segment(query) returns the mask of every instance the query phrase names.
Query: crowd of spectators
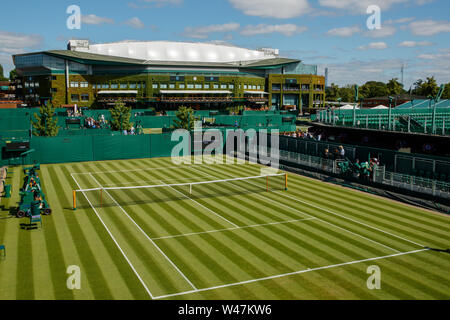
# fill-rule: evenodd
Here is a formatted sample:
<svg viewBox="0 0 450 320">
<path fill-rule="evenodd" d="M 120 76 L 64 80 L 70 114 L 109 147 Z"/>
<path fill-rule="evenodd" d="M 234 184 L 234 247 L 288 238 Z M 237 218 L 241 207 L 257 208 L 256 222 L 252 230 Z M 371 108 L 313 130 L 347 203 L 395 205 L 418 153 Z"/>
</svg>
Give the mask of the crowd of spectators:
<svg viewBox="0 0 450 320">
<path fill-rule="evenodd" d="M 71 118 L 82 117 L 82 113 L 79 111 L 78 110 L 76 111 L 72 109 L 67 109 L 67 117 Z"/>
<path fill-rule="evenodd" d="M 87 117 L 85 120 L 85 127 L 89 129 L 103 129 L 108 127 L 108 123 L 105 119 L 104 115 L 102 113 L 98 118 L 97 120 L 91 117 Z"/>
<path fill-rule="evenodd" d="M 296 138 L 309 139 L 317 141 L 322 141 L 324 140 L 324 136 L 322 132 L 320 131 L 315 132 L 311 131 L 305 132 L 301 130 L 296 130 L 298 131 L 290 132 L 284 132 L 280 135 L 292 137 Z"/>
</svg>

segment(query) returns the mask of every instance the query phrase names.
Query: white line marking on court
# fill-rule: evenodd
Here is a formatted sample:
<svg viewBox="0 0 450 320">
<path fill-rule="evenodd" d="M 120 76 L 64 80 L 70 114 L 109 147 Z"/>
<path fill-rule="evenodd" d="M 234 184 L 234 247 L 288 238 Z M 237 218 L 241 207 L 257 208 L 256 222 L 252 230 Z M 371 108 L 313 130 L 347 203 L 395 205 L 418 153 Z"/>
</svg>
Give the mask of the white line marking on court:
<svg viewBox="0 0 450 320">
<path fill-rule="evenodd" d="M 193 233 L 182 234 L 169 236 L 165 236 L 151 239 L 155 240 L 170 239 L 175 238 L 192 236 L 206 234 L 237 230 L 244 229 L 260 227 L 276 225 L 286 224 L 304 221 L 313 220 L 318 219 L 314 217 L 310 218 L 300 219 L 288 221 L 278 222 L 263 224 L 251 225 L 247 226 L 230 228 L 214 230 L 201 232 Z"/>
<path fill-rule="evenodd" d="M 421 249 L 419 250 L 405 252 L 384 256 L 359 260 L 337 264 L 321 267 L 314 268 L 310 268 L 296 272 L 288 273 L 245 281 L 229 284 L 212 287 L 207 288 L 199 289 L 195 291 L 189 291 L 172 294 L 161 296 L 155 297 L 155 299 L 162 299 L 172 297 L 213 290 L 235 286 L 252 283 L 280 278 L 295 275 L 316 271 L 328 269 L 350 265 L 380 260 L 389 258 L 402 256 L 406 255 L 413 254 L 425 251 L 429 251 L 431 249 Z"/>
<path fill-rule="evenodd" d="M 82 192 L 84 196 L 92 208 L 106 230 L 116 245 L 135 274 L 145 289 L 148 294 L 151 298 L 151 299 L 155 299 L 155 298 L 150 291 L 135 268 L 126 255 L 123 250 L 120 246 L 117 241 L 114 237 L 111 232 L 102 219 L 93 205 L 84 192 Z M 78 182 L 72 174 L 71 175 L 72 179 L 73 179 L 79 188 L 81 188 L 81 187 Z"/>
<path fill-rule="evenodd" d="M 314 207 L 320 210 L 322 210 L 332 214 L 343 218 L 354 222 L 365 226 L 369 228 L 373 229 L 403 240 L 414 244 L 420 247 L 426 247 L 426 246 L 410 240 L 389 232 L 372 226 L 356 220 L 339 214 L 330 210 L 322 208 L 313 204 L 309 202 L 292 197 L 285 194 L 284 193 L 275 191 L 275 193 L 277 193 L 283 196 L 294 200 L 298 202 L 306 204 Z M 259 163 L 258 166 L 262 166 Z M 256 164 L 258 163 L 254 163 L 252 164 Z"/>
<path fill-rule="evenodd" d="M 345 216 L 339 214 L 329 210 L 320 207 L 299 199 L 286 195 L 279 192 L 274 192 L 289 198 L 295 200 L 295 201 L 307 204 L 316 208 L 327 212 L 332 214 L 346 219 L 365 226 L 372 229 L 382 232 L 403 240 L 414 244 L 420 247 L 425 247 L 425 246 L 415 242 L 399 236 L 394 234 L 375 227 L 368 225 L 364 223 Z"/>
<path fill-rule="evenodd" d="M 382 246 L 391 250 L 395 252 L 400 252 L 400 251 L 391 247 L 369 238 L 336 225 L 319 218 L 315 216 L 313 216 L 307 213 L 282 203 L 266 197 L 264 197 L 258 194 L 254 195 L 263 199 L 285 207 L 289 209 L 300 213 L 307 216 L 316 218 L 317 220 L 330 225 L 334 227 L 342 230 L 354 235 L 362 238 L 366 240 Z M 200 172 L 199 170 L 194 168 L 189 168 L 191 169 Z M 244 188 L 240 186 L 236 186 L 242 189 L 244 189 Z M 230 175 L 224 172 L 222 173 L 230 176 Z M 255 185 L 254 183 L 250 182 L 248 183 Z M 282 194 L 284 193 L 278 192 L 275 193 Z"/>
<path fill-rule="evenodd" d="M 220 215 L 211 209 L 205 206 L 193 199 L 181 192 L 177 190 L 171 186 L 166 184 L 163 185 L 168 186 L 172 189 L 178 193 L 182 195 L 188 199 L 196 203 L 200 206 L 209 211 L 217 216 L 221 218 L 227 222 L 235 227 L 240 227 L 224 217 Z M 163 183 L 163 181 L 159 180 L 159 181 Z"/>
<path fill-rule="evenodd" d="M 129 215 L 120 205 L 110 194 L 106 189 L 105 191 L 111 198 L 119 207 L 125 214 L 136 226 L 144 235 L 156 248 L 167 260 L 175 269 L 189 284 L 194 290 L 198 290 L 197 289 L 192 283 L 181 271 L 175 264 L 159 247 L 142 229 Z M 102 187 L 100 183 L 90 174 L 90 177 L 101 187 Z"/>
</svg>

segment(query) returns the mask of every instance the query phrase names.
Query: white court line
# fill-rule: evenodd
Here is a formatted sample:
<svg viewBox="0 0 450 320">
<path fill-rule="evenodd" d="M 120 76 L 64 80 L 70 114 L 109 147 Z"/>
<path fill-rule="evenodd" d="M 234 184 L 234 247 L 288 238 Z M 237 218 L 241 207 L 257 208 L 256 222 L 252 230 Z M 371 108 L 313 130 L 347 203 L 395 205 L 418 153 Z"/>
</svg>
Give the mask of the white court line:
<svg viewBox="0 0 450 320">
<path fill-rule="evenodd" d="M 220 215 L 211 209 L 205 206 L 193 199 L 181 192 L 177 190 L 171 186 L 166 184 L 163 185 L 169 186 L 172 189 L 178 193 L 182 195 L 188 199 L 194 202 L 205 209 L 224 220 L 235 227 L 240 227 L 224 217 Z M 163 181 L 159 180 L 159 181 L 163 183 Z"/>
<path fill-rule="evenodd" d="M 92 204 L 84 192 L 82 193 L 92 208 L 104 227 L 116 245 L 135 274 L 143 286 L 150 297 L 151 299 L 155 298 L 150 291 L 147 286 L 144 282 L 139 274 L 126 255 L 123 250 L 120 246 L 117 241 L 114 237 L 109 229 L 101 218 L 97 211 Z M 71 175 L 72 179 L 73 179 L 79 188 L 81 188 L 78 182 L 72 174 Z"/>
<path fill-rule="evenodd" d="M 214 230 L 201 232 L 193 233 L 182 234 L 169 236 L 165 236 L 151 239 L 155 240 L 169 239 L 176 238 L 185 237 L 198 235 L 214 233 L 244 229 L 250 228 L 254 228 L 268 226 L 286 224 L 304 221 L 318 219 L 314 217 L 310 218 L 300 219 L 287 221 L 270 223 L 264 224 L 251 225 L 247 226 L 230 228 Z"/>
<path fill-rule="evenodd" d="M 129 215 L 109 193 L 106 189 L 105 191 L 111 198 L 119 207 L 125 214 L 136 226 L 144 235 L 155 247 L 167 260 L 175 269 L 189 284 L 194 290 L 198 290 L 197 289 L 192 283 L 181 271 L 173 262 L 159 247 L 142 229 Z M 90 177 L 101 187 L 102 187 L 100 183 L 90 174 Z"/>
<path fill-rule="evenodd" d="M 304 270 L 288 273 L 272 276 L 256 279 L 239 282 L 230 284 L 223 285 L 200 289 L 198 289 L 195 291 L 189 291 L 178 293 L 155 297 L 156 300 L 161 299 L 178 296 L 201 292 L 208 291 L 240 285 L 253 283 L 262 281 L 275 279 L 300 274 L 339 267 L 356 264 L 367 262 L 375 261 L 389 258 L 413 254 L 421 252 L 431 250 L 429 249 L 421 249 L 419 250 L 405 252 L 384 256 L 359 260 L 337 264 L 321 267 L 311 268 Z"/>
<path fill-rule="evenodd" d="M 194 178 L 187 178 L 185 179 L 166 179 L 162 180 L 158 179 L 148 180 L 140 180 L 129 182 L 122 183 L 116 184 L 107 184 L 103 185 L 104 187 L 117 186 L 119 187 L 123 185 L 130 185 L 138 183 L 147 182 L 151 182 L 164 181 L 162 182 L 174 181 L 178 182 L 178 181 L 182 182 L 186 181 L 194 183 L 197 181 L 189 181 L 193 179 Z M 204 175 L 206 176 L 201 176 L 195 178 L 207 178 L 212 176 L 210 175 Z"/>
<path fill-rule="evenodd" d="M 378 228 L 372 226 L 356 220 L 337 213 L 332 211 L 315 205 L 309 202 L 296 198 L 289 196 L 284 193 L 277 191 L 274 192 L 288 198 L 289 198 L 298 202 L 306 204 L 314 207 L 320 210 L 325 211 L 332 214 L 343 218 L 365 226 L 374 230 L 376 230 L 392 236 L 414 244 L 420 247 L 425 248 L 426 246 L 413 241 L 407 239 L 397 235 Z M 257 164 L 260 166 L 262 165 Z"/>
<path fill-rule="evenodd" d="M 400 251 L 391 247 L 374 240 L 359 234 L 326 221 L 315 216 L 313 216 L 307 213 L 282 203 L 266 197 L 264 197 L 258 194 L 254 195 L 263 199 L 285 207 L 290 209 L 291 210 L 298 212 L 303 215 L 316 218 L 317 220 L 330 225 L 334 227 L 364 239 L 389 249 L 395 252 L 400 252 Z M 189 168 L 191 169 L 200 172 L 199 170 L 194 168 Z M 228 173 L 223 172 L 223 174 L 230 176 Z M 236 186 L 242 189 L 244 189 L 244 188 L 240 186 Z M 255 184 L 251 182 L 247 182 L 254 185 L 256 185 Z M 284 193 L 277 192 L 277 193 L 282 194 Z"/>
</svg>

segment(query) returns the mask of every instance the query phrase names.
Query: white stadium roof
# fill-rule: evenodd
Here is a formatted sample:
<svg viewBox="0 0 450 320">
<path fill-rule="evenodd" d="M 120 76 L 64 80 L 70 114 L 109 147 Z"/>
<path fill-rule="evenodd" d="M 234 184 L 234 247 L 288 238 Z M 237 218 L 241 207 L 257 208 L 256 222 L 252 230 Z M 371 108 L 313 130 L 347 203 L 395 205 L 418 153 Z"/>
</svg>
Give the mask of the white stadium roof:
<svg viewBox="0 0 450 320">
<path fill-rule="evenodd" d="M 278 50 L 274 49 L 254 50 L 221 44 L 207 43 L 174 42 L 164 41 L 137 42 L 131 41 L 100 44 L 90 44 L 85 40 L 71 40 L 69 43 L 70 50 L 89 53 L 143 60 L 150 61 L 175 61 L 198 62 L 204 62 L 225 63 L 243 61 L 251 61 L 278 58 Z"/>
</svg>

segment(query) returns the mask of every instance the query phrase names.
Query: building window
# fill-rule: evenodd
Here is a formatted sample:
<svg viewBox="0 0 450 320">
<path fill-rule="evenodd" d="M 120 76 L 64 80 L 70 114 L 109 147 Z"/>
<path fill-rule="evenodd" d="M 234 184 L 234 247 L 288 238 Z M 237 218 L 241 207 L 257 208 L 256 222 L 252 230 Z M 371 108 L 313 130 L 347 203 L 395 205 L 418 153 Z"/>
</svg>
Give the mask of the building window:
<svg viewBox="0 0 450 320">
<path fill-rule="evenodd" d="M 234 85 L 232 84 L 231 83 L 228 87 L 230 88 L 228 89 L 234 89 Z"/>
<path fill-rule="evenodd" d="M 215 89 L 219 89 L 219 85 L 218 84 L 214 84 L 213 87 Z"/>
<path fill-rule="evenodd" d="M 247 90 L 248 89 L 247 85 L 244 85 L 244 90 Z"/>
<path fill-rule="evenodd" d="M 160 84 L 160 88 L 163 89 L 167 89 L 167 84 Z"/>
<path fill-rule="evenodd" d="M 179 84 L 179 89 L 185 89 L 185 84 Z"/>
<path fill-rule="evenodd" d="M 175 89 L 175 84 L 169 84 L 169 88 L 171 89 Z"/>
<path fill-rule="evenodd" d="M 204 87 L 204 89 L 210 89 L 210 85 L 209 84 L 205 84 Z"/>
<path fill-rule="evenodd" d="M 51 76 L 51 80 L 55 81 L 56 79 L 57 81 L 57 77 L 55 76 Z"/>
<path fill-rule="evenodd" d="M 200 84 L 196 84 L 195 87 L 195 89 L 202 89 L 202 85 Z"/>
<path fill-rule="evenodd" d="M 79 83 L 77 82 L 70 82 L 70 87 L 74 88 L 78 88 L 79 87 Z"/>
<path fill-rule="evenodd" d="M 81 97 L 81 101 L 89 101 L 89 94 L 82 94 Z"/>
<path fill-rule="evenodd" d="M 74 102 L 78 102 L 79 100 L 79 95 L 77 94 L 72 94 L 71 97 L 71 101 Z"/>
<path fill-rule="evenodd" d="M 128 84 L 120 84 L 120 89 L 127 89 L 128 88 Z"/>
<path fill-rule="evenodd" d="M 54 93 L 58 92 L 57 91 L 57 88 L 51 88 L 51 92 Z"/>
<path fill-rule="evenodd" d="M 117 84 L 111 84 L 111 89 L 118 89 L 119 85 Z"/>
<path fill-rule="evenodd" d="M 130 84 L 129 87 L 131 89 L 136 89 L 137 87 L 137 85 L 135 84 Z"/>
<path fill-rule="evenodd" d="M 104 89 L 109 89 L 109 84 L 102 84 L 101 88 Z"/>
<path fill-rule="evenodd" d="M 190 89 L 194 89 L 194 85 L 192 84 L 187 84 L 187 88 Z"/>
<path fill-rule="evenodd" d="M 142 85 L 143 90 L 144 89 L 146 88 L 146 84 L 144 82 Z"/>
<path fill-rule="evenodd" d="M 88 88 L 89 86 L 88 82 L 80 82 L 80 87 L 83 88 Z"/>
<path fill-rule="evenodd" d="M 261 86 L 258 85 L 257 88 L 257 90 L 261 90 Z"/>
<path fill-rule="evenodd" d="M 154 89 L 158 89 L 158 84 L 153 84 L 152 87 Z"/>
<path fill-rule="evenodd" d="M 222 84 L 220 87 L 222 89 L 227 89 L 227 85 Z"/>
</svg>

